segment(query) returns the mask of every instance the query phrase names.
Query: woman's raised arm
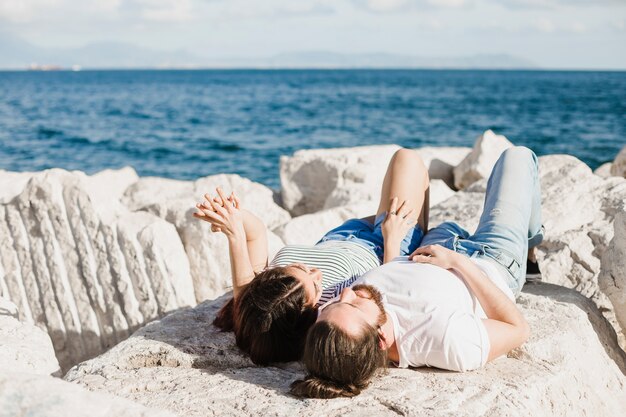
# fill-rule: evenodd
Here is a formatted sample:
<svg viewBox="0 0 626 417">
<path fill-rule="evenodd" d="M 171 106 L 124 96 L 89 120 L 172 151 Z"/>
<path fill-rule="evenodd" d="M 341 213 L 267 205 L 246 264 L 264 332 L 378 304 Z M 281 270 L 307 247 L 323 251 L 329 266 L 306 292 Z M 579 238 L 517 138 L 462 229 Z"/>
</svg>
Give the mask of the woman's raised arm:
<svg viewBox="0 0 626 417">
<path fill-rule="evenodd" d="M 209 222 L 212 226 L 212 230 L 224 233 L 228 240 L 232 278 L 233 292 L 235 299 L 242 288 L 252 280 L 257 272 L 261 271 L 267 264 L 268 260 L 267 237 L 266 227 L 260 219 L 248 211 L 240 207 L 240 201 L 233 193 L 226 199 L 221 188 L 217 188 L 218 197 L 212 197 L 206 193 L 204 202 L 196 205 L 198 212 L 194 213 L 194 217 Z"/>
</svg>

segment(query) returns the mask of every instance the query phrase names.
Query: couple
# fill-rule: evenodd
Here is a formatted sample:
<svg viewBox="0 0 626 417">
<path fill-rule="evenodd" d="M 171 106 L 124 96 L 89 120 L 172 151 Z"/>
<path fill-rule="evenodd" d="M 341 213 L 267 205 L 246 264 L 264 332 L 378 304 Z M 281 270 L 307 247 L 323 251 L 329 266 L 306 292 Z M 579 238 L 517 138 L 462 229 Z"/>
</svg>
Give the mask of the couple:
<svg viewBox="0 0 626 417">
<path fill-rule="evenodd" d="M 258 364 L 303 359 L 309 375 L 292 384 L 292 393 L 303 397 L 326 398 L 357 395 L 367 386 L 374 375 L 390 361 L 400 367 L 430 366 L 457 371 L 475 369 L 521 345 L 528 338 L 529 327 L 513 301 L 524 283 L 527 250 L 541 242 L 540 196 L 536 155 L 526 148 L 514 147 L 504 152 L 494 167 L 488 184 L 484 209 L 477 231 L 472 235 L 454 223 L 446 222 L 432 229 L 424 236 L 428 221 L 428 174 L 417 153 L 401 149 L 392 158 L 384 180 L 380 207 L 374 219 L 350 220 L 328 233 L 313 247 L 296 245 L 283 248 L 268 267 L 265 229 L 258 219 L 239 207 L 239 200 L 235 195 L 214 197 L 197 206 L 196 216 L 211 223 L 212 230 L 224 232 L 228 238 L 232 265 L 234 298 L 221 310 L 216 320 L 217 326 L 235 332 L 237 344 Z"/>
</svg>

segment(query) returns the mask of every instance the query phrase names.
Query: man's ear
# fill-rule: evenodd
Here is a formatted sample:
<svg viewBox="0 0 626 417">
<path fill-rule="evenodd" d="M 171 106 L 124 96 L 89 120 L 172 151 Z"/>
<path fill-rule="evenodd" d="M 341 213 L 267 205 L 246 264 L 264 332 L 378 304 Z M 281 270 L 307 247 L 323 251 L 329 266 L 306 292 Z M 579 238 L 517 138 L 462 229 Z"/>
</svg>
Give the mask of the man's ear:
<svg viewBox="0 0 626 417">
<path fill-rule="evenodd" d="M 379 349 L 380 349 L 384 351 L 388 349 L 389 347 L 387 338 L 382 328 L 378 328 L 377 332 L 378 334 L 378 343 Z"/>
</svg>

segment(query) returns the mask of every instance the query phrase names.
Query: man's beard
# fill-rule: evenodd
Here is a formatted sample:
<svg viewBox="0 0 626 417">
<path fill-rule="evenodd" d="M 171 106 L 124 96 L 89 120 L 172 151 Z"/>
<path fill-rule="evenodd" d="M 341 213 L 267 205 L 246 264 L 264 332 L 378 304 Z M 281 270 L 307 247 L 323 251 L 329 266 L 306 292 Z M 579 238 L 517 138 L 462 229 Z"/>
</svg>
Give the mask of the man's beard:
<svg viewBox="0 0 626 417">
<path fill-rule="evenodd" d="M 380 314 L 378 318 L 377 326 L 382 326 L 387 320 L 387 316 L 383 304 L 382 299 L 382 295 L 378 289 L 373 286 L 365 284 L 359 284 L 351 288 L 355 292 L 360 290 L 368 294 L 368 298 L 374 301 L 380 310 Z"/>
</svg>

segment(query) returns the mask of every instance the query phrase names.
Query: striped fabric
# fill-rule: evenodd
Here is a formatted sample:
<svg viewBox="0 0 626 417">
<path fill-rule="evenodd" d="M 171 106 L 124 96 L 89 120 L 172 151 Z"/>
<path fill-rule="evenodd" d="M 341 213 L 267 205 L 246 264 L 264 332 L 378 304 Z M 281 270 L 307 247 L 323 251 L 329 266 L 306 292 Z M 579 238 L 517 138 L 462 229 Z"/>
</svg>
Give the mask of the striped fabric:
<svg viewBox="0 0 626 417">
<path fill-rule="evenodd" d="M 350 286 L 354 281 L 366 272 L 381 265 L 379 259 L 372 251 L 357 243 L 346 241 L 329 240 L 313 246 L 305 245 L 289 245 L 282 248 L 271 262 L 270 266 L 285 266 L 295 263 L 299 263 L 319 269 L 322 273 L 322 296 L 317 305 L 322 305 L 339 294 L 343 288 Z"/>
</svg>

